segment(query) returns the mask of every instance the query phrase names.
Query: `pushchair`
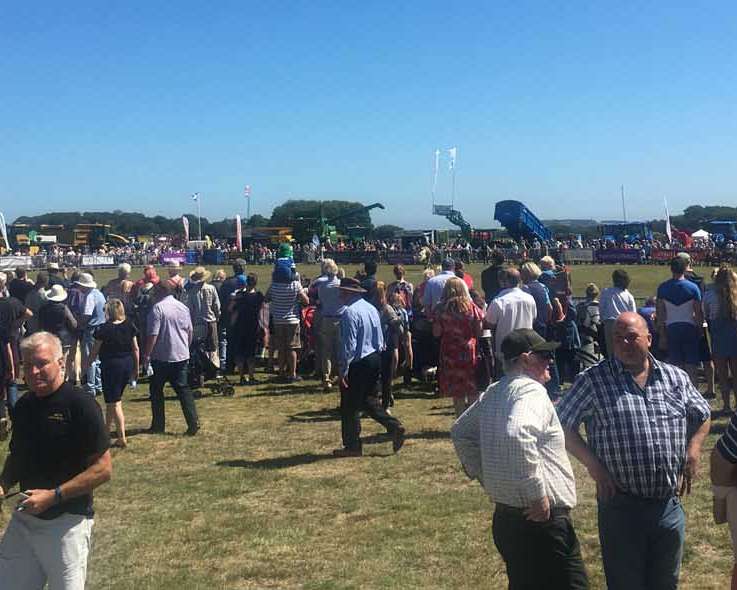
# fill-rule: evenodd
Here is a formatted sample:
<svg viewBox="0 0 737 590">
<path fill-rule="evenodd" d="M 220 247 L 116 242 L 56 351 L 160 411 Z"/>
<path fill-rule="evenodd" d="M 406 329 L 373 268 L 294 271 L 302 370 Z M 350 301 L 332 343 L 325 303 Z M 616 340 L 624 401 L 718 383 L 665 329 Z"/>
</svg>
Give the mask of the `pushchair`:
<svg viewBox="0 0 737 590">
<path fill-rule="evenodd" d="M 216 380 L 208 386 L 214 394 L 220 394 L 224 396 L 233 396 L 235 392 L 235 388 L 225 375 L 220 374 L 219 368 L 211 360 L 208 355 L 207 345 L 204 339 L 193 341 L 190 350 L 190 358 L 188 366 L 188 383 L 191 388 L 198 389 L 202 387 L 206 381 Z"/>
</svg>

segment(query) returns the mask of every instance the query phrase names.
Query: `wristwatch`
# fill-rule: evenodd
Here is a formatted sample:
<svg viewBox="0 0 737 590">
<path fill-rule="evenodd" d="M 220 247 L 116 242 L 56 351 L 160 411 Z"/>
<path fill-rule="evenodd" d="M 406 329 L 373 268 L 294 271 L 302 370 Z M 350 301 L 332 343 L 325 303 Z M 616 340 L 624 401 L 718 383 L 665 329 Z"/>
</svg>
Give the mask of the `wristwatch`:
<svg viewBox="0 0 737 590">
<path fill-rule="evenodd" d="M 61 487 L 57 486 L 54 491 L 55 499 L 55 504 L 58 504 L 62 502 L 62 494 Z"/>
</svg>

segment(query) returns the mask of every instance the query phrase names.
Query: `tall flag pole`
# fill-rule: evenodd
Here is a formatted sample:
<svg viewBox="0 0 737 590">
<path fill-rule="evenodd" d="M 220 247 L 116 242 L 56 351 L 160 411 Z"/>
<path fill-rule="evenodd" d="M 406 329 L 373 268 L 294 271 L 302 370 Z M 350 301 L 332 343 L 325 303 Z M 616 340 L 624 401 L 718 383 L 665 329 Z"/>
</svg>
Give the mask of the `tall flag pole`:
<svg viewBox="0 0 737 590">
<path fill-rule="evenodd" d="M 432 192 L 433 214 L 435 210 L 435 199 L 437 184 L 439 168 L 440 149 L 436 149 L 434 153 L 434 164 L 433 175 Z"/>
<path fill-rule="evenodd" d="M 623 220 L 626 224 L 627 220 L 625 205 L 624 186 L 625 185 L 621 185 L 621 196 L 622 206 L 623 216 Z"/>
<path fill-rule="evenodd" d="M 666 197 L 664 197 L 665 217 L 665 232 L 668 238 L 669 246 L 672 242 L 672 229 L 671 225 Z"/>
<path fill-rule="evenodd" d="M 449 169 L 451 173 L 452 186 L 451 191 L 451 208 L 455 207 L 454 206 L 455 191 L 456 181 L 456 169 L 457 147 L 453 147 L 448 150 L 449 156 Z"/>
<path fill-rule="evenodd" d="M 250 220 L 251 214 L 251 186 L 246 184 L 244 191 L 244 196 L 247 202 L 247 213 L 246 220 L 247 224 Z"/>
<path fill-rule="evenodd" d="M 198 240 L 200 241 L 202 240 L 201 221 L 201 213 L 200 196 L 200 192 L 196 192 L 192 195 L 192 199 L 197 203 L 198 225 Z"/>
</svg>

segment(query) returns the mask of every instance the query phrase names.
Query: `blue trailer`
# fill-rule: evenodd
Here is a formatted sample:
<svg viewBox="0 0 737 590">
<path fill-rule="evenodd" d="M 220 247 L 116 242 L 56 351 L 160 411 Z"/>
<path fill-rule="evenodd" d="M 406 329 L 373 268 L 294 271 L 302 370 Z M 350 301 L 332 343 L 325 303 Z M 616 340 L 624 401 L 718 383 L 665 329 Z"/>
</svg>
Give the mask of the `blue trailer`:
<svg viewBox="0 0 737 590">
<path fill-rule="evenodd" d="M 494 217 L 508 232 L 513 239 L 517 240 L 524 239 L 530 241 L 537 239 L 541 241 L 547 241 L 552 239 L 552 233 L 523 203 L 513 200 L 504 200 L 496 203 Z"/>
</svg>

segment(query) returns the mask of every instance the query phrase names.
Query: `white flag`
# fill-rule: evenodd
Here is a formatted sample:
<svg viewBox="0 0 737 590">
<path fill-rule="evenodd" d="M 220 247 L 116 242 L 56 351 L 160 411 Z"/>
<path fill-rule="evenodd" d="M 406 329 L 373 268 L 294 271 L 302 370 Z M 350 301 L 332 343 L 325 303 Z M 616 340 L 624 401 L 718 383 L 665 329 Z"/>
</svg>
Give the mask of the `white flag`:
<svg viewBox="0 0 737 590">
<path fill-rule="evenodd" d="M 189 242 L 189 222 L 187 217 L 183 215 L 182 219 L 183 227 L 184 228 L 185 242 Z"/>
<path fill-rule="evenodd" d="M 671 243 L 672 241 L 672 231 L 668 208 L 666 199 L 664 196 L 665 216 L 665 232 L 668 238 L 668 242 Z"/>
<path fill-rule="evenodd" d="M 457 151 L 457 147 L 453 147 L 448 150 L 449 156 L 449 169 L 451 172 L 454 171 L 456 163 Z"/>
<path fill-rule="evenodd" d="M 236 242 L 239 252 L 243 251 L 242 250 L 242 237 L 241 218 L 239 214 L 237 214 L 235 219 L 236 225 Z"/>
<path fill-rule="evenodd" d="M 6 249 L 10 250 L 10 246 L 8 238 L 5 218 L 2 212 L 0 212 L 0 236 L 5 243 Z"/>
<path fill-rule="evenodd" d="M 195 201 L 195 202 L 199 200 L 199 192 L 195 192 L 197 193 L 192 194 L 192 200 Z"/>
<path fill-rule="evenodd" d="M 246 185 L 244 191 L 244 195 L 246 199 L 250 198 L 251 192 L 251 187 L 250 185 Z"/>
</svg>

